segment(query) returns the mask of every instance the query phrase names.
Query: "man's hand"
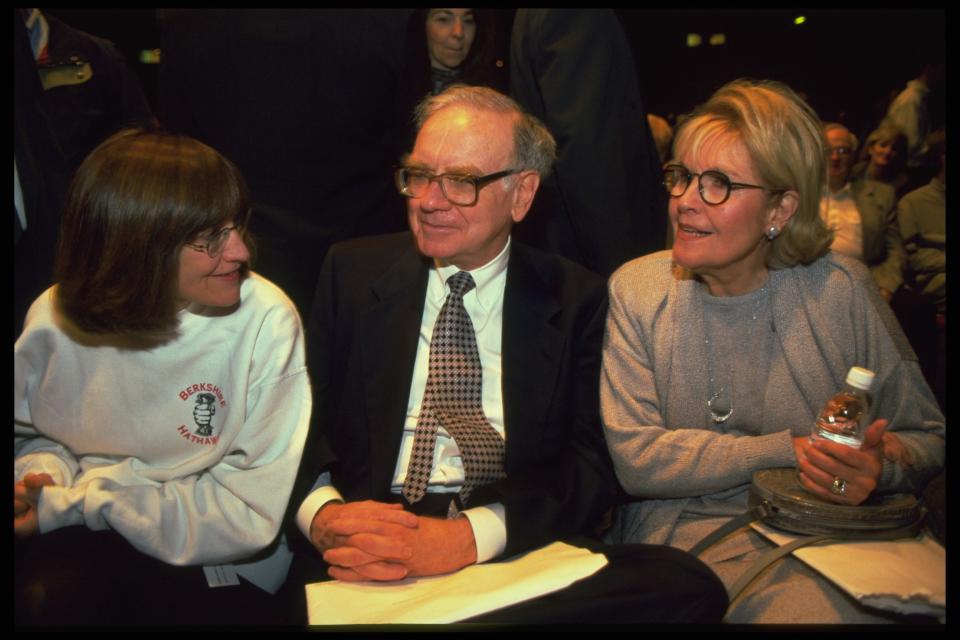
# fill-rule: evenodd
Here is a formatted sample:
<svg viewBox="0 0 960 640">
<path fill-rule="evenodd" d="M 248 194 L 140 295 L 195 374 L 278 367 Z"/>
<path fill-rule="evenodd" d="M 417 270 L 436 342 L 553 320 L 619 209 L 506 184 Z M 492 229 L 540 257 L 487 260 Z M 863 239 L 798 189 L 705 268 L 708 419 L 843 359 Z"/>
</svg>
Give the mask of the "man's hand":
<svg viewBox="0 0 960 640">
<path fill-rule="evenodd" d="M 329 502 L 316 512 L 311 525 L 310 540 L 331 566 L 330 575 L 338 579 L 335 570 L 341 568 L 348 570 L 357 576 L 352 580 L 370 580 L 391 581 L 405 578 L 410 570 L 399 562 L 411 558 L 412 550 L 403 543 L 399 534 L 402 530 L 419 527 L 417 515 L 404 511 L 401 504 L 390 504 L 373 501 L 362 501 L 349 503 Z"/>
<path fill-rule="evenodd" d="M 884 436 L 888 421 L 879 418 L 865 431 L 863 445 L 858 449 L 820 438 L 804 443 L 805 438 L 793 438 L 797 454 L 800 483 L 810 492 L 832 502 L 854 505 L 862 503 L 875 489 L 882 473 L 884 453 Z M 836 494 L 830 491 L 837 477 L 845 482 L 844 494 Z"/>
<path fill-rule="evenodd" d="M 404 577 L 428 576 L 451 573 L 476 562 L 477 553 L 471 525 L 465 516 L 450 520 L 424 517 L 420 517 L 418 528 L 404 528 L 389 524 L 394 530 L 390 533 L 396 536 L 395 542 L 400 542 L 404 548 L 411 550 L 408 558 L 391 562 L 406 569 Z M 363 560 L 363 555 L 355 555 L 357 548 L 341 547 L 325 552 L 324 559 L 332 565 L 329 572 L 332 577 L 346 581 L 358 581 L 370 579 L 369 574 L 370 564 L 351 565 L 354 560 Z M 352 535 L 348 540 L 353 541 Z"/>
<path fill-rule="evenodd" d="M 45 486 L 52 486 L 56 483 L 49 474 L 42 473 L 40 474 L 26 474 L 23 480 L 14 484 L 14 533 L 17 538 L 26 538 L 39 533 L 39 525 L 37 511 L 41 488 Z"/>
<path fill-rule="evenodd" d="M 358 503 L 328 503 L 315 516 L 311 529 L 311 538 L 330 566 L 329 573 L 333 578 L 348 581 L 378 580 L 391 581 L 407 577 L 436 575 L 456 571 L 476 561 L 476 546 L 469 521 L 464 517 L 451 520 L 421 517 L 402 510 L 402 506 L 367 501 Z"/>
</svg>

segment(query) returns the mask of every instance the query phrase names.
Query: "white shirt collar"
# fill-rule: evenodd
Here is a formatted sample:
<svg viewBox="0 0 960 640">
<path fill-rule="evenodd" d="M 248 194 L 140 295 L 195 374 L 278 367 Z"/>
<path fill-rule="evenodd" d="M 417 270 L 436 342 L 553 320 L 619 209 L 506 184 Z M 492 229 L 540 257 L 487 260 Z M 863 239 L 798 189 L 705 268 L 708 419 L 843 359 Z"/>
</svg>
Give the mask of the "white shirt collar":
<svg viewBox="0 0 960 640">
<path fill-rule="evenodd" d="M 502 290 L 502 285 L 497 287 L 498 277 L 506 271 L 509 259 L 511 241 L 510 236 L 499 254 L 488 263 L 474 270 L 467 271 L 473 278 L 476 285 L 475 290 L 480 307 L 487 312 L 496 300 Z M 430 287 L 435 300 L 440 301 L 446 296 L 449 290 L 445 282 L 453 275 L 463 270 L 453 265 L 440 266 L 435 264 L 433 271 L 437 274 L 442 287 Z"/>
<path fill-rule="evenodd" d="M 826 192 L 825 197 L 831 198 L 835 200 L 840 200 L 848 198 L 852 196 L 851 186 L 851 182 L 847 181 L 841 189 L 835 192 L 830 190 L 829 186 L 826 187 Z"/>
</svg>

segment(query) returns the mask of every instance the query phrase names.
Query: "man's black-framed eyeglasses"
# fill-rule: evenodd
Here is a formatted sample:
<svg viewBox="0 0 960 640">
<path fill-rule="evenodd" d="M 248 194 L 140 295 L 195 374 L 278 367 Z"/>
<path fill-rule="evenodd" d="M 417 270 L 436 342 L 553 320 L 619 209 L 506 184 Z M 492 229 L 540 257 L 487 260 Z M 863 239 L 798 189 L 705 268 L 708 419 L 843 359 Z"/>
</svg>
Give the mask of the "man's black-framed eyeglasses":
<svg viewBox="0 0 960 640">
<path fill-rule="evenodd" d="M 727 201 L 732 191 L 742 189 L 761 189 L 775 193 L 783 190 L 770 189 L 764 186 L 733 182 L 722 172 L 710 170 L 698 174 L 690 171 L 683 165 L 671 164 L 663 167 L 663 184 L 671 197 L 680 197 L 685 193 L 694 177 L 698 177 L 698 188 L 700 195 L 704 202 L 710 205 L 720 205 Z"/>
<path fill-rule="evenodd" d="M 403 196 L 413 198 L 420 198 L 425 195 L 431 182 L 437 181 L 445 198 L 454 205 L 461 206 L 473 206 L 477 202 L 481 188 L 499 179 L 520 172 L 516 169 L 509 169 L 481 176 L 449 173 L 441 174 L 434 174 L 421 169 L 406 167 L 399 167 L 395 174 L 395 180 L 398 191 Z"/>
</svg>

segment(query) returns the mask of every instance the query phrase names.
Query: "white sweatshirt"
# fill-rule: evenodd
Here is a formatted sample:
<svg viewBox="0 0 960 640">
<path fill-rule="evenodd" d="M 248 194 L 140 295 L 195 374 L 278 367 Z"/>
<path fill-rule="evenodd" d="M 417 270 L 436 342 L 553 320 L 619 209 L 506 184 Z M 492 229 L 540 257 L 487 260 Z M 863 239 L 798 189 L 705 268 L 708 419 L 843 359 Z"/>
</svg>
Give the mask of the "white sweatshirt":
<svg viewBox="0 0 960 640">
<path fill-rule="evenodd" d="M 304 354 L 304 333 L 295 307 L 278 287 L 254 273 L 241 286 L 241 305 L 231 313 L 194 305 L 180 312 L 180 336 L 162 346 L 144 350 L 80 344 L 66 335 L 55 320 L 52 287 L 34 301 L 15 347 L 14 416 L 15 446 L 14 482 L 28 473 L 49 472 L 58 486 L 43 488 L 38 509 L 40 533 L 71 525 L 84 525 L 94 530 L 114 529 L 140 551 L 174 565 L 216 565 L 240 562 L 268 546 L 279 532 L 303 450 L 312 402 Z M 236 571 L 270 592 L 279 587 L 289 566 L 290 554 L 284 543 L 266 560 L 249 566 L 259 568 L 258 575 L 247 575 L 239 565 Z"/>
</svg>

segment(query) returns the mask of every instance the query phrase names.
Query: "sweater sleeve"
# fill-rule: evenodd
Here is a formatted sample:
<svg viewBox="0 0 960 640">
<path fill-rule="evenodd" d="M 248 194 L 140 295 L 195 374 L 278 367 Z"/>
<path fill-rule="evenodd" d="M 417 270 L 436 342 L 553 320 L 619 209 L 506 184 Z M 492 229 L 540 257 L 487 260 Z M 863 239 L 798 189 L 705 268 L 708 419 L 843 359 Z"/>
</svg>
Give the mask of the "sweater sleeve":
<svg viewBox="0 0 960 640">
<path fill-rule="evenodd" d="M 910 463 L 905 466 L 885 459 L 878 490 L 885 492 L 906 492 L 919 494 L 936 473 L 943 468 L 945 461 L 945 421 L 923 377 L 917 361 L 902 361 L 893 370 L 881 386 L 881 394 L 877 415 L 891 420 L 887 430 L 899 438 L 909 453 Z"/>
<path fill-rule="evenodd" d="M 79 470 L 78 461 L 67 448 L 39 433 L 34 426 L 27 395 L 27 388 L 36 377 L 29 363 L 15 355 L 14 410 L 14 482 L 19 482 L 28 474 L 48 473 L 52 478 L 57 486 L 71 486 Z"/>
<path fill-rule="evenodd" d="M 772 467 L 794 466 L 796 462 L 789 431 L 754 436 L 725 434 L 685 425 L 665 425 L 655 374 L 655 366 L 664 366 L 653 361 L 653 321 L 647 322 L 640 315 L 657 316 L 659 310 L 643 314 L 630 307 L 637 299 L 637 285 L 650 290 L 652 283 L 641 285 L 619 272 L 610 281 L 610 309 L 607 321 L 600 386 L 602 415 L 607 441 L 619 481 L 629 494 L 648 498 L 675 498 L 707 495 L 748 483 L 755 470 Z"/>
<path fill-rule="evenodd" d="M 911 463 L 903 466 L 886 460 L 878 488 L 882 491 L 901 491 L 919 493 L 930 479 L 943 467 L 945 460 L 945 419 L 924 378 L 915 354 L 889 306 L 865 282 L 866 275 L 859 275 L 860 284 L 852 298 L 853 323 L 859 330 L 861 360 L 879 375 L 874 382 L 874 397 L 873 418 L 883 418 L 889 420 L 888 431 L 897 435 L 909 452 Z M 859 265 L 853 264 L 854 277 L 861 273 Z"/>
<path fill-rule="evenodd" d="M 310 417 L 311 397 L 303 350 L 303 335 L 298 316 L 287 308 L 265 316 L 252 355 L 244 422 L 224 454 L 201 473 L 186 474 L 150 466 L 131 456 L 115 464 L 95 467 L 80 475 L 72 486 L 44 487 L 39 506 L 40 530 L 45 533 L 62 526 L 83 525 L 95 530 L 113 528 L 142 552 L 175 565 L 218 564 L 243 559 L 271 544 L 279 531 L 300 460 Z"/>
<path fill-rule="evenodd" d="M 30 399 L 44 374 L 45 350 L 26 347 L 30 340 L 26 330 L 17 342 L 14 351 L 14 482 L 21 481 L 26 474 L 48 473 L 57 485 L 66 486 L 72 484 L 79 470 L 78 461 L 66 447 L 46 437 L 35 428 Z M 56 413 L 55 407 L 45 406 L 45 410 Z M 35 315 L 41 312 L 32 308 L 30 313 Z M 31 315 L 28 315 L 27 323 L 29 327 Z"/>
</svg>

